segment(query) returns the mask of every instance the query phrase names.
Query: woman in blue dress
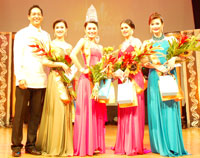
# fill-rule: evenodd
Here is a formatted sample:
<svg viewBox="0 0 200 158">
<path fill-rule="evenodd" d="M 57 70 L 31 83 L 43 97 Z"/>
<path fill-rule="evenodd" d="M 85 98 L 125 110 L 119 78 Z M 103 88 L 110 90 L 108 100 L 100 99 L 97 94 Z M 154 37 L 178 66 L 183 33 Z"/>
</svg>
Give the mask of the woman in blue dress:
<svg viewBox="0 0 200 158">
<path fill-rule="evenodd" d="M 180 103 L 173 100 L 166 101 L 162 101 L 159 89 L 158 83 L 160 74 L 171 72 L 169 73 L 176 75 L 175 65 L 176 57 L 174 57 L 167 61 L 166 59 L 167 51 L 169 47 L 169 42 L 175 37 L 165 37 L 163 34 L 163 19 L 159 13 L 153 13 L 149 18 L 150 31 L 153 35 L 152 39 L 144 41 L 144 46 L 150 42 L 154 42 L 153 47 L 160 46 L 163 50 L 156 50 L 157 53 L 150 57 L 151 61 L 146 63 L 145 65 L 150 68 L 148 80 L 147 96 L 148 108 L 148 113 L 149 133 L 150 139 L 151 149 L 153 153 L 158 153 L 163 156 L 167 156 L 172 157 L 178 156 L 189 155 L 188 154 L 184 147 L 182 132 L 181 120 L 180 109 Z"/>
</svg>

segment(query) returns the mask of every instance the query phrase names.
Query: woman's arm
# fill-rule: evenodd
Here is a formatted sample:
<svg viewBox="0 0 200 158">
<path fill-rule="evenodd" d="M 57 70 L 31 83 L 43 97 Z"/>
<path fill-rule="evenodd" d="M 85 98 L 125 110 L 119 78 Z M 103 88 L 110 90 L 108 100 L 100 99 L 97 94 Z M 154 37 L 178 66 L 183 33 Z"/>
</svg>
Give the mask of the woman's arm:
<svg viewBox="0 0 200 158">
<path fill-rule="evenodd" d="M 42 61 L 42 64 L 49 67 L 53 68 L 54 67 L 63 67 L 63 65 L 66 65 L 62 62 L 56 62 L 49 60 L 45 57 L 44 57 Z"/>
<path fill-rule="evenodd" d="M 136 49 L 141 49 L 142 45 L 142 43 L 140 39 L 139 38 L 135 38 L 135 40 L 131 42 L 131 44 L 132 46 L 138 48 Z"/>
<path fill-rule="evenodd" d="M 149 61 L 143 64 L 144 66 L 151 69 L 155 69 L 161 72 L 166 73 L 168 70 L 166 66 L 164 65 L 166 64 L 161 64 L 155 55 L 151 55 L 150 57 L 149 55 Z"/>
<path fill-rule="evenodd" d="M 155 68 L 156 67 L 155 62 L 153 65 L 152 58 L 154 58 L 150 55 L 151 56 L 147 56 L 140 59 L 142 63 L 143 66 L 147 68 Z M 141 48 L 143 50 L 147 44 L 151 43 L 150 42 L 149 40 L 145 40 L 142 45 Z"/>
<path fill-rule="evenodd" d="M 180 58 L 176 56 L 173 57 L 166 62 L 165 64 L 167 67 L 168 71 L 169 71 L 173 69 L 174 69 L 176 61 L 179 60 L 180 60 Z M 174 36 L 170 36 L 169 38 L 168 36 L 168 40 L 171 44 L 174 40 L 177 41 L 177 40 Z"/>
<path fill-rule="evenodd" d="M 72 71 L 70 69 L 65 63 L 61 62 L 56 62 L 49 60 L 45 57 L 44 57 L 42 61 L 42 64 L 49 67 L 54 68 L 55 67 L 59 67 L 63 69 L 66 73 L 70 73 Z"/>
<path fill-rule="evenodd" d="M 103 57 L 103 46 L 101 45 L 99 45 L 99 47 L 101 51 L 100 51 Z"/>
<path fill-rule="evenodd" d="M 69 55 L 71 54 L 72 50 L 72 45 L 69 44 L 69 48 L 67 49 L 66 50 L 66 54 Z"/>
<path fill-rule="evenodd" d="M 150 68 L 151 69 L 155 69 L 161 72 L 166 73 L 168 71 L 166 67 L 160 63 L 156 55 L 154 54 L 149 56 L 147 57 L 149 58 L 144 58 L 142 62 L 144 67 Z M 144 41 L 141 49 L 145 49 L 144 48 L 150 41 L 148 40 L 146 41 Z"/>
<path fill-rule="evenodd" d="M 72 60 L 79 70 L 83 70 L 84 69 L 81 65 L 78 58 L 77 57 L 78 53 L 80 52 L 83 47 L 85 43 L 85 40 L 82 38 L 81 38 L 73 49 L 70 55 L 70 56 Z"/>
</svg>

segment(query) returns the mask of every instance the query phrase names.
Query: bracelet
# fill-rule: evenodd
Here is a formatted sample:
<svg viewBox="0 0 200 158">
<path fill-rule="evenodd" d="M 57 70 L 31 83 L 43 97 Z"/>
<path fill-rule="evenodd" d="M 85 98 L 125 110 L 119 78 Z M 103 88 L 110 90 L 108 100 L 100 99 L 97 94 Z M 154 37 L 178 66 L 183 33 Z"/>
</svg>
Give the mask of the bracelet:
<svg viewBox="0 0 200 158">
<path fill-rule="evenodd" d="M 66 88 L 72 88 L 72 85 L 71 85 Z"/>
<path fill-rule="evenodd" d="M 86 69 L 82 67 L 80 70 L 80 72 L 84 73 L 82 72 Z"/>
</svg>

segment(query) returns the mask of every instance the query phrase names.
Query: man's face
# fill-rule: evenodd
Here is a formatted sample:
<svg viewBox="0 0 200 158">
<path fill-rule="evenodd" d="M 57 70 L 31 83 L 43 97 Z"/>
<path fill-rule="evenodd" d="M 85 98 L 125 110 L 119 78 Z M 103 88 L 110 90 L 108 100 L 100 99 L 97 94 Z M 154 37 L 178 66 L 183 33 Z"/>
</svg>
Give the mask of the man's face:
<svg viewBox="0 0 200 158">
<path fill-rule="evenodd" d="M 38 8 L 33 8 L 31 11 L 30 15 L 28 17 L 29 20 L 32 25 L 38 28 L 41 26 L 41 22 L 43 21 L 43 17 L 40 9 Z"/>
</svg>

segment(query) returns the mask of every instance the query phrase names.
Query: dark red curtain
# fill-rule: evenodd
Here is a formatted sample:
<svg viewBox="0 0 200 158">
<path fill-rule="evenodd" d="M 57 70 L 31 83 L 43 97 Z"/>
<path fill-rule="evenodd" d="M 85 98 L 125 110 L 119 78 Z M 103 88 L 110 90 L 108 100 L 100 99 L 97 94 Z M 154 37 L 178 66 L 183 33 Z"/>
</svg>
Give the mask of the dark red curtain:
<svg viewBox="0 0 200 158">
<path fill-rule="evenodd" d="M 200 0 L 192 0 L 193 12 L 195 25 L 195 29 L 199 29 L 200 27 Z"/>
</svg>

